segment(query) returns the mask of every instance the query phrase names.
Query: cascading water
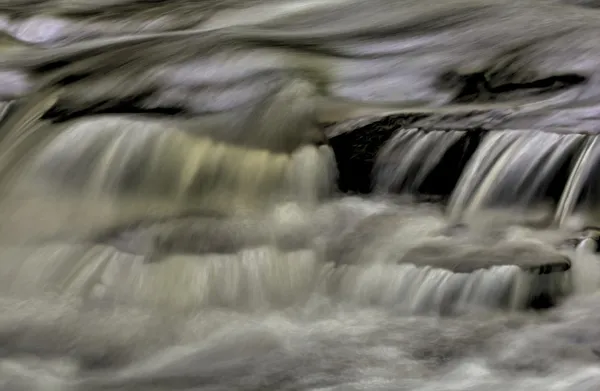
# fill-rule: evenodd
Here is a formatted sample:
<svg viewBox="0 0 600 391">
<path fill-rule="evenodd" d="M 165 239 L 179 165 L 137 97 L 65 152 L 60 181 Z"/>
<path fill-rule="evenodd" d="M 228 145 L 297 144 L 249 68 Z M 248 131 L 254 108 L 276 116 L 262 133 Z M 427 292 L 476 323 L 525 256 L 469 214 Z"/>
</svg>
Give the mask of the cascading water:
<svg viewBox="0 0 600 391">
<path fill-rule="evenodd" d="M 451 147 L 461 139 L 466 137 L 465 132 L 441 131 L 433 131 L 425 133 L 417 129 L 407 129 L 396 134 L 379 152 L 379 157 L 375 167 L 377 188 L 385 192 L 404 192 L 417 193 L 428 177 L 440 162 Z"/>
<path fill-rule="evenodd" d="M 469 214 L 486 207 L 501 206 L 517 206 L 526 209 L 533 206 L 548 196 L 548 190 L 552 182 L 581 145 L 586 136 L 575 134 L 560 134 L 525 131 L 499 131 L 490 133 L 484 140 L 463 173 L 450 202 L 449 207 L 451 218 L 457 218 L 459 214 Z"/>
<path fill-rule="evenodd" d="M 453 221 L 471 217 L 484 210 L 491 208 L 511 208 L 525 212 L 543 204 L 554 204 L 553 216 L 546 218 L 548 224 L 564 225 L 577 210 L 583 210 L 585 221 L 590 225 L 596 224 L 594 212 L 598 205 L 597 186 L 593 179 L 600 161 L 598 154 L 598 137 L 590 134 L 547 132 L 530 130 L 499 130 L 488 132 L 460 172 L 460 177 L 450 195 L 447 208 L 448 217 Z M 375 186 L 388 191 L 413 194 L 420 192 L 420 186 L 432 171 L 440 166 L 440 161 L 452 146 L 469 135 L 462 131 L 439 131 L 426 133 L 413 129 L 403 129 L 390 139 L 380 151 L 375 167 Z"/>
<path fill-rule="evenodd" d="M 596 175 L 599 149 L 596 134 L 545 128 L 555 110 L 566 109 L 573 119 L 592 129 L 595 117 L 582 108 L 596 99 L 598 16 L 584 6 L 562 5 L 559 0 L 430 2 L 421 0 L 313 1 L 140 2 L 129 0 L 104 2 L 0 1 L 0 26 L 7 36 L 0 47 L 0 159 L 0 371 L 0 390 L 80 391 L 109 390 L 322 390 L 595 390 L 600 385 L 598 296 L 600 269 Z M 325 125 L 355 121 L 355 139 L 347 155 L 373 169 L 374 193 L 362 196 L 338 193 L 334 187 L 343 165 L 339 142 L 327 141 Z M 378 133 L 359 133 L 375 117 L 383 129 Z M 441 197 L 442 203 L 418 203 L 420 193 Z M 530 215 L 550 204 L 552 213 L 534 220 Z M 524 126 L 520 131 L 502 125 L 504 120 Z M 399 127 L 389 119 L 407 115 Z"/>
</svg>

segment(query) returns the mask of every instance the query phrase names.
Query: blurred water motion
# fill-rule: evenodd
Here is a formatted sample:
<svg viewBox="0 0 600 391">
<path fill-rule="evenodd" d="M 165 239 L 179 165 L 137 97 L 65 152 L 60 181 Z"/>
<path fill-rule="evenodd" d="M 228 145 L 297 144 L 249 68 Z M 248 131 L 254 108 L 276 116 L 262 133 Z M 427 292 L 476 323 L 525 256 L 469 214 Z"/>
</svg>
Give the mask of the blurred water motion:
<svg viewBox="0 0 600 391">
<path fill-rule="evenodd" d="M 594 1 L 524 0 L 393 1 L 389 0 L 268 1 L 0 0 L 0 369 L 0 390 L 423 390 L 596 390 L 600 384 L 598 290 L 600 280 L 597 152 L 600 15 Z M 330 131 L 332 124 L 375 119 L 387 127 L 384 135 L 354 133 L 355 144 L 342 146 L 373 172 L 349 171 L 342 163 L 341 134 Z M 338 189 L 346 181 L 363 181 L 369 194 L 347 194 Z M 406 113 L 421 119 L 396 126 L 390 118 Z M 419 203 L 414 200 L 430 193 L 441 197 L 442 203 Z"/>
</svg>

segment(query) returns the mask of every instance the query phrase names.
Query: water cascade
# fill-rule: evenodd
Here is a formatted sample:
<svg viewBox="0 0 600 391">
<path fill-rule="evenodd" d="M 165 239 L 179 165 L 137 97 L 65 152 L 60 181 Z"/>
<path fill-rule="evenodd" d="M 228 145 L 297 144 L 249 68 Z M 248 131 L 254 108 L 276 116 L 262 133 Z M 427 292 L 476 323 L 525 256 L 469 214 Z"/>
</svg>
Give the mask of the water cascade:
<svg viewBox="0 0 600 391">
<path fill-rule="evenodd" d="M 450 216 L 456 219 L 458 214 L 469 213 L 485 207 L 504 206 L 514 206 L 526 209 L 547 198 L 552 182 L 580 147 L 585 137 L 578 134 L 561 134 L 521 131 L 497 131 L 486 136 L 464 171 L 449 204 Z"/>
<path fill-rule="evenodd" d="M 64 391 L 151 390 L 375 390 L 596 390 L 600 384 L 598 294 L 600 285 L 599 152 L 597 110 L 600 55 L 600 17 L 589 4 L 559 0 L 457 0 L 438 2 L 421 0 L 135 1 L 0 0 L 0 181 L 0 390 Z"/>
<path fill-rule="evenodd" d="M 468 130 L 424 130 L 419 126 L 399 129 L 378 152 L 374 167 L 376 193 L 384 197 L 392 193 L 420 193 L 437 187 L 453 188 L 447 207 L 447 217 L 432 209 L 415 216 L 394 202 L 369 203 L 359 197 L 343 203 L 333 191 L 336 178 L 333 149 L 325 144 L 317 101 L 320 91 L 311 73 L 275 71 L 272 75 L 262 72 L 273 85 L 262 90 L 259 99 L 232 109 L 177 119 L 145 115 L 93 113 L 89 116 L 56 116 L 62 104 L 70 104 L 72 87 L 41 91 L 5 113 L 0 155 L 6 160 L 0 178 L 5 193 L 0 209 L 13 216 L 13 225 L 1 227 L 9 259 L 2 273 L 7 293 L 22 295 L 53 293 L 119 303 L 190 309 L 203 307 L 268 308 L 313 300 L 316 294 L 362 304 L 377 304 L 410 313 L 456 313 L 475 307 L 515 309 L 551 305 L 574 289 L 569 272 L 574 252 L 560 249 L 556 241 L 511 241 L 505 236 L 512 228 L 507 221 L 502 234 L 489 233 L 484 246 L 471 227 L 452 233 L 461 218 L 475 220 L 488 208 L 500 206 L 526 209 L 545 199 L 563 165 L 575 164 L 556 212 L 559 219 L 571 214 L 592 168 L 586 160 L 595 148 L 584 135 L 520 131 L 492 131 L 482 134 Z M 98 47 L 111 51 L 134 43 L 150 51 L 153 45 L 162 46 L 159 34 L 68 45 L 58 50 L 56 56 L 73 59 L 99 55 Z M 447 165 L 463 159 L 460 176 L 445 177 Z M 41 86 L 72 71 L 61 67 L 40 80 Z M 194 33 L 173 33 L 168 39 L 189 39 Z M 33 63 L 47 63 L 42 50 Z M 223 38 L 216 33 L 207 36 L 207 43 Z M 471 138 L 478 136 L 474 153 Z M 256 30 L 251 36 L 270 35 Z"/>
<path fill-rule="evenodd" d="M 375 165 L 376 185 L 379 191 L 388 192 L 399 192 L 418 193 L 432 172 L 436 168 L 450 148 L 467 135 L 463 132 L 457 131 L 433 131 L 425 133 L 417 129 L 409 129 L 397 133 L 379 151 L 378 159 Z"/>
<path fill-rule="evenodd" d="M 598 136 L 573 132 L 553 132 L 530 130 L 496 130 L 486 132 L 472 155 L 463 156 L 466 163 L 458 169 L 458 179 L 448 194 L 441 194 L 449 197 L 447 211 L 450 220 L 455 221 L 471 217 L 484 210 L 492 208 L 510 208 L 524 213 L 539 206 L 552 205 L 555 209 L 544 220 L 546 224 L 565 224 L 570 217 L 580 209 L 585 215 L 584 220 L 589 225 L 595 225 L 595 211 L 598 205 L 597 188 L 594 178 L 600 159 L 597 155 Z M 450 177 L 457 176 L 456 169 L 446 167 L 440 162 L 452 147 L 462 139 L 469 137 L 468 131 L 442 131 L 424 132 L 417 129 L 400 129 L 381 149 L 374 167 L 374 178 L 375 186 L 385 192 L 416 194 L 429 190 L 422 185 L 436 169 Z M 430 187 L 442 193 L 448 187 L 440 180 L 441 174 L 437 174 L 434 178 L 441 181 Z"/>
</svg>

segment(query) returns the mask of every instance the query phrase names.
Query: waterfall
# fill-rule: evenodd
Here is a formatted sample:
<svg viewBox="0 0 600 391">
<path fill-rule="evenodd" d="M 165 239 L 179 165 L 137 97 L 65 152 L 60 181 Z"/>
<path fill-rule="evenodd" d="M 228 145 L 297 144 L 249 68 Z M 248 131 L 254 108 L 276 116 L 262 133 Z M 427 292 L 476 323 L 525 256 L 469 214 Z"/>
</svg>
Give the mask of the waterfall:
<svg viewBox="0 0 600 391">
<path fill-rule="evenodd" d="M 477 210 L 488 207 L 507 206 L 526 209 L 543 200 L 550 185 L 562 167 L 580 146 L 585 137 L 578 134 L 559 134 L 530 131 L 497 131 L 487 135 L 465 169 L 449 204 L 449 211 L 451 218 L 456 218 L 460 215 L 475 213 Z"/>
<path fill-rule="evenodd" d="M 585 207 L 591 207 L 592 210 L 598 207 L 597 182 L 593 179 L 600 162 L 600 145 L 598 137 L 589 136 L 586 140 L 583 148 L 577 158 L 559 202 L 555 217 L 555 221 L 559 224 L 564 223 L 568 216 L 572 214 L 577 206 L 582 196 L 586 196 L 582 192 L 587 189 L 588 193 Z"/>
<path fill-rule="evenodd" d="M 400 128 L 384 145 L 379 152 L 373 174 L 376 189 L 383 193 L 418 194 L 424 191 L 423 183 L 429 179 L 438 194 L 448 196 L 447 213 L 451 221 L 469 220 L 487 210 L 508 209 L 524 214 L 549 205 L 554 208 L 552 214 L 542 218 L 546 225 L 568 226 L 574 215 L 578 215 L 588 225 L 598 224 L 597 211 L 600 202 L 599 189 L 595 180 L 600 161 L 598 136 L 591 134 L 529 130 L 495 130 L 486 132 L 472 155 L 464 156 L 466 164 L 447 166 L 442 161 L 452 148 L 470 137 L 469 131 L 437 131 L 425 132 L 411 128 Z M 458 178 L 450 189 L 444 181 L 448 178 Z M 434 170 L 440 172 L 432 176 Z"/>
<path fill-rule="evenodd" d="M 566 96 L 590 94 L 583 66 L 556 76 L 528 67 L 504 45 L 496 47 L 500 32 L 521 42 L 522 37 L 502 24 L 520 13 L 496 15 L 503 7 L 464 2 L 422 8 L 421 2 L 408 1 L 405 9 L 383 9 L 385 0 L 373 5 L 355 1 L 347 3 L 277 5 L 274 15 L 261 15 L 269 6 L 255 3 L 226 11 L 208 6 L 211 21 L 196 21 L 192 30 L 172 21 L 168 27 L 113 27 L 112 34 L 98 36 L 97 28 L 83 28 L 80 39 L 60 41 L 58 31 L 46 45 L 8 42 L 9 51 L 0 64 L 36 87 L 3 109 L 0 125 L 0 211 L 7 216 L 0 228 L 0 283 L 6 294 L 40 295 L 46 292 L 86 299 L 165 308 L 233 308 L 240 311 L 287 307 L 317 299 L 386 307 L 409 313 L 454 313 L 476 306 L 520 310 L 545 295 L 557 300 L 573 289 L 570 269 L 578 252 L 566 254 L 554 240 L 508 239 L 506 231 L 523 222 L 511 217 L 549 203 L 555 210 L 547 222 L 562 230 L 577 212 L 593 216 L 598 200 L 594 183 L 599 147 L 596 135 L 540 130 L 495 129 L 496 117 L 484 126 L 429 126 L 426 116 L 460 117 L 465 103 L 470 110 L 511 112 L 513 94 L 526 113 L 561 102 Z M 348 147 L 350 156 L 366 149 L 375 190 L 370 200 L 336 192 L 338 157 L 324 132 L 328 122 L 368 121 L 365 115 L 378 115 L 385 134 L 367 134 Z M 438 206 L 424 209 L 393 194 L 443 196 Z M 103 19 L 94 7 L 81 2 L 82 16 L 62 3 L 68 18 Z M 506 219 L 493 219 L 498 231 L 481 227 L 490 210 L 504 210 Z M 386 124 L 385 115 L 424 117 L 424 121 L 406 119 L 401 126 Z M 561 22 L 541 36 L 571 32 Z M 465 41 L 438 43 L 445 36 L 461 36 Z M 538 18 L 552 12 L 544 6 L 529 17 Z M 125 14 L 138 7 L 119 0 Z M 476 26 L 481 35 L 465 39 Z M 372 144 L 391 135 L 381 148 Z M 589 49 L 575 44 L 576 55 Z M 498 50 L 488 53 L 487 43 Z"/>
<path fill-rule="evenodd" d="M 180 215 L 198 213 L 223 215 L 256 213 L 263 212 L 278 202 L 296 202 L 309 206 L 331 196 L 336 175 L 334 156 L 329 147 L 305 144 L 288 153 L 246 147 L 214 140 L 209 137 L 190 133 L 147 120 L 100 116 L 65 124 L 47 124 L 33 128 L 28 136 L 32 141 L 23 149 L 17 165 L 4 167 L 3 181 L 7 190 L 0 206 L 16 216 L 34 209 L 37 215 L 46 214 L 47 220 L 68 221 L 64 228 L 77 227 L 75 231 L 88 229 L 101 230 L 133 220 L 156 216 Z M 9 128 L 3 144 L 7 152 L 5 158 L 22 143 L 23 137 L 11 134 L 22 131 L 20 127 Z M 42 224 L 31 224 L 24 229 L 33 237 L 36 230 L 43 230 Z M 51 229 L 56 235 L 63 229 L 54 224 Z M 15 220 L 25 224 L 27 219 L 19 218 Z"/>
<path fill-rule="evenodd" d="M 591 0 L 0 0 L 0 390 L 63 391 L 254 391 L 525 390 L 580 391 L 600 389 L 600 141 L 600 1 Z"/>
<path fill-rule="evenodd" d="M 376 305 L 411 314 L 455 314 L 475 308 L 522 309 L 544 300 L 550 303 L 573 290 L 570 257 L 546 242 L 513 241 L 475 226 L 452 234 L 452 221 L 435 208 L 409 208 L 390 201 L 332 197 L 336 175 L 334 154 L 329 146 L 305 143 L 316 138 L 293 135 L 293 150 L 286 152 L 280 126 L 275 144 L 268 143 L 269 133 L 252 145 L 245 145 L 239 135 L 230 137 L 189 127 L 203 122 L 152 121 L 144 117 L 98 116 L 59 123 L 8 123 L 3 145 L 8 157 L 12 145 L 22 145 L 22 156 L 4 171 L 3 183 L 8 191 L 0 206 L 13 216 L 14 224 L 2 227 L 0 279 L 4 293 L 18 296 L 51 293 L 86 300 L 187 311 L 221 307 L 247 311 L 289 307 L 324 298 L 361 306 Z M 578 163 L 586 153 L 584 136 L 507 131 L 487 133 L 464 169 L 448 206 L 451 215 L 478 217 L 486 208 L 500 204 L 517 204 L 524 208 L 542 199 L 553 177 L 570 158 Z M 400 130 L 379 153 L 375 164 L 377 189 L 382 196 L 392 191 L 417 193 L 428 180 L 431 184 L 446 167 L 444 162 L 463 151 L 470 132 Z M 37 105 L 21 107 L 35 113 Z M 221 132 L 240 130 L 224 127 Z"/>
<path fill-rule="evenodd" d="M 407 129 L 396 133 L 384 146 L 379 152 L 375 166 L 375 186 L 377 190 L 385 192 L 402 192 L 417 193 L 421 187 L 431 173 L 438 165 L 450 148 L 465 136 L 465 132 L 443 131 L 437 131 L 423 132 L 418 129 Z"/>
</svg>

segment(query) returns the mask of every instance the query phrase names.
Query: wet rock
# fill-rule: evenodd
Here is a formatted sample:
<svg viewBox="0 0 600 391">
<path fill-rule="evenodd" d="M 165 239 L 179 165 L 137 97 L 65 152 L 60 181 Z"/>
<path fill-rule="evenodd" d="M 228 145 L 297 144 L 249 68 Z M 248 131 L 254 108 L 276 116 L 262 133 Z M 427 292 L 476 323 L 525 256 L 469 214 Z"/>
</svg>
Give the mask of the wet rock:
<svg viewBox="0 0 600 391">
<path fill-rule="evenodd" d="M 578 236 L 565 240 L 562 244 L 562 246 L 570 248 L 575 248 L 583 244 L 585 244 L 588 249 L 596 253 L 600 252 L 600 229 L 596 227 L 584 227 Z"/>
<path fill-rule="evenodd" d="M 400 259 L 399 263 L 410 263 L 420 266 L 427 266 L 446 269 L 458 273 L 470 273 L 480 269 L 487 269 L 497 266 L 515 265 L 525 271 L 540 275 L 563 272 L 571 269 L 571 262 L 569 258 L 555 250 L 527 243 L 501 242 L 492 246 L 479 246 L 472 244 L 468 246 L 460 246 L 450 240 L 443 240 L 436 243 L 431 242 L 413 249 Z"/>
<path fill-rule="evenodd" d="M 425 267 L 449 270 L 454 273 L 476 275 L 482 273 L 489 273 L 487 282 L 496 281 L 501 281 L 506 278 L 507 269 L 501 267 L 516 266 L 522 270 L 512 275 L 511 286 L 505 299 L 505 305 L 514 309 L 521 309 L 528 308 L 540 310 L 554 307 L 560 300 L 570 293 L 570 276 L 564 273 L 571 269 L 571 262 L 568 257 L 553 249 L 528 243 L 500 242 L 493 246 L 457 245 L 453 241 L 447 240 L 442 242 L 434 243 L 430 242 L 421 246 L 416 247 L 407 253 L 400 259 L 399 263 L 413 264 L 419 267 Z"/>
</svg>

